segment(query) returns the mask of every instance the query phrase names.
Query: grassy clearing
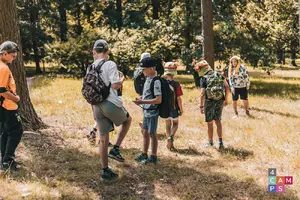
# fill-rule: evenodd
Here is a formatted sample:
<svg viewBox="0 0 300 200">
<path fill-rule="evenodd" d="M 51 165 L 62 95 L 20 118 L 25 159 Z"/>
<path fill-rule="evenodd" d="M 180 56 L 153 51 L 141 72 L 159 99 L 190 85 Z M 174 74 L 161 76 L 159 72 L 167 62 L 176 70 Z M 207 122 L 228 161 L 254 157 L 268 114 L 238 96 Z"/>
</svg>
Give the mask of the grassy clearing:
<svg viewBox="0 0 300 200">
<path fill-rule="evenodd" d="M 227 149 L 221 153 L 215 149 L 205 149 L 204 144 L 207 138 L 204 116 L 198 111 L 198 101 L 199 91 L 193 87 L 193 81 L 190 76 L 181 76 L 177 78 L 183 83 L 185 112 L 175 139 L 176 152 L 169 152 L 166 147 L 166 138 L 164 134 L 164 121 L 160 121 L 158 130 L 159 140 L 159 166 L 155 168 L 151 166 L 140 166 L 132 158 L 139 153 L 142 143 L 142 139 L 138 123 L 142 118 L 142 110 L 132 103 L 132 99 L 136 96 L 132 89 L 134 84 L 130 81 L 126 81 L 124 87 L 124 104 L 134 118 L 131 128 L 122 146 L 122 152 L 126 160 L 124 164 L 110 160 L 110 166 L 119 172 L 121 179 L 113 184 L 105 184 L 100 182 L 100 164 L 97 147 L 90 146 L 85 136 L 93 122 L 91 109 L 81 96 L 81 80 L 75 79 L 40 79 L 32 85 L 31 98 L 36 110 L 50 127 L 37 133 L 33 132 L 26 132 L 17 154 L 19 160 L 26 164 L 20 174 L 3 174 L 0 180 L 0 197 L 7 199 L 153 199 L 300 199 L 300 194 L 297 190 L 300 186 L 298 179 L 300 175 L 300 152 L 299 148 L 300 124 L 300 111 L 299 88 L 299 80 L 276 78 L 265 79 L 260 77 L 253 78 L 250 99 L 252 118 L 245 117 L 240 107 L 240 118 L 232 119 L 233 113 L 231 105 L 224 108 L 223 119 L 224 141 Z M 294 185 L 286 187 L 286 192 L 282 194 L 267 194 L 267 168 L 276 168 L 279 175 L 294 175 Z M 111 140 L 115 141 L 116 135 L 111 133 Z M 279 88 L 273 87 L 275 83 Z"/>
</svg>

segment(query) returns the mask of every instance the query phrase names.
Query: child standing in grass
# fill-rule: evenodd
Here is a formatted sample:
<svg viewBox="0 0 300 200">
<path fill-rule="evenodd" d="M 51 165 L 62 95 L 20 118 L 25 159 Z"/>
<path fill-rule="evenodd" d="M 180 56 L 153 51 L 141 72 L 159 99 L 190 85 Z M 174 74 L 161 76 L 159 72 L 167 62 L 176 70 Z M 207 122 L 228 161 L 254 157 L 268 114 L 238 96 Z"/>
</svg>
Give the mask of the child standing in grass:
<svg viewBox="0 0 300 200">
<path fill-rule="evenodd" d="M 238 115 L 237 106 L 237 101 L 240 95 L 240 97 L 243 102 L 246 115 L 250 115 L 249 110 L 248 91 L 250 87 L 250 83 L 247 68 L 243 65 L 241 64 L 241 60 L 238 56 L 234 56 L 230 59 L 230 63 L 228 71 L 228 77 L 231 91 L 232 95 L 234 114 L 235 112 L 235 117 L 239 116 Z"/>
<path fill-rule="evenodd" d="M 224 148 L 222 137 L 222 127 L 221 120 L 223 105 L 227 105 L 228 100 L 229 88 L 227 82 L 221 74 L 213 71 L 213 70 L 205 60 L 198 63 L 193 63 L 196 70 L 197 70 L 200 77 L 200 87 L 201 91 L 200 98 L 200 109 L 202 114 L 205 114 L 205 121 L 207 122 L 208 132 L 208 143 L 204 146 L 209 147 L 213 147 L 213 123 L 214 121 L 217 127 L 217 132 L 219 139 L 219 150 Z M 225 95 L 223 94 L 225 89 Z"/>
<path fill-rule="evenodd" d="M 164 75 L 173 89 L 175 94 L 175 106 L 171 112 L 169 117 L 166 121 L 166 134 L 168 138 L 167 139 L 167 147 L 170 151 L 174 149 L 174 137 L 177 131 L 179 124 L 179 118 L 183 113 L 183 109 L 181 96 L 183 95 L 182 89 L 179 83 L 175 81 L 174 80 L 174 76 L 177 75 L 177 66 L 175 62 L 166 62 L 164 66 L 165 71 Z"/>
<path fill-rule="evenodd" d="M 161 83 L 160 80 L 152 80 L 157 76 L 154 58 L 148 57 L 141 60 L 141 68 L 143 68 L 143 72 L 146 78 L 146 82 L 145 82 L 143 90 L 143 94 L 141 98 L 137 98 L 134 102 L 138 105 L 143 105 L 144 113 L 144 117 L 142 125 L 143 141 L 143 153 L 138 156 L 135 160 L 143 164 L 151 164 L 157 165 L 157 151 L 158 147 L 157 130 L 159 113 L 158 106 L 161 103 L 162 99 Z M 150 143 L 150 137 L 151 139 L 151 155 L 152 156 L 148 157 L 148 151 Z M 152 81 L 154 81 L 154 91 L 151 91 L 151 85 Z"/>
</svg>

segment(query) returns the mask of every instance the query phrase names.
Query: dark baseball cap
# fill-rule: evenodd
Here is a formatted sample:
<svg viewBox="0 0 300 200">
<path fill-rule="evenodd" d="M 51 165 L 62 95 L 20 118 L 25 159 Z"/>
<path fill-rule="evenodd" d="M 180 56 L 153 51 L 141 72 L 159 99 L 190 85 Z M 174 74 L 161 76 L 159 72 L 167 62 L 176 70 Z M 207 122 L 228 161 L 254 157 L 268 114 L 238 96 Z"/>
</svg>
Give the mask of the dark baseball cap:
<svg viewBox="0 0 300 200">
<path fill-rule="evenodd" d="M 16 43 L 15 43 L 11 41 L 7 41 L 3 42 L 0 46 L 0 54 L 8 53 L 12 53 L 20 51 L 19 50 L 19 49 Z"/>
<path fill-rule="evenodd" d="M 108 43 L 104 40 L 97 40 L 94 44 L 93 49 L 96 50 L 96 49 L 99 50 L 108 50 L 109 48 Z"/>
<path fill-rule="evenodd" d="M 146 57 L 142 59 L 140 63 L 140 67 L 143 68 L 147 68 L 156 67 L 156 65 L 155 60 L 151 57 Z"/>
</svg>

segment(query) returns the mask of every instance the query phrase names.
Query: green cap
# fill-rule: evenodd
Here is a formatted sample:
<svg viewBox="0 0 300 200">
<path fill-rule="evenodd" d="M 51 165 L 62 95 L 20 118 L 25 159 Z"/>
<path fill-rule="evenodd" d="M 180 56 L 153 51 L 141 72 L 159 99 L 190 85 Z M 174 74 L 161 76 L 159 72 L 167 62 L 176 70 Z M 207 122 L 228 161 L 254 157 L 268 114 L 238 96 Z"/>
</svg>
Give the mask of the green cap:
<svg viewBox="0 0 300 200">
<path fill-rule="evenodd" d="M 11 41 L 7 41 L 3 42 L 0 46 L 0 54 L 8 53 L 12 53 L 20 51 L 19 50 L 19 49 L 16 43 L 15 43 Z"/>
</svg>

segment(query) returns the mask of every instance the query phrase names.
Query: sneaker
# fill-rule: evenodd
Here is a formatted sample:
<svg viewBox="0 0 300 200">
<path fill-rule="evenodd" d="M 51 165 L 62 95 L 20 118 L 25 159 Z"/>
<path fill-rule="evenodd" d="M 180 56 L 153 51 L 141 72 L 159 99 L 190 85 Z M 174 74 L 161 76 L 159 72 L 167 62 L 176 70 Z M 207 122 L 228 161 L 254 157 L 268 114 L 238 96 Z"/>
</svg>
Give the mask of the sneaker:
<svg viewBox="0 0 300 200">
<path fill-rule="evenodd" d="M 105 168 L 107 169 L 102 169 L 101 179 L 104 181 L 109 181 L 117 179 L 119 175 L 113 172 L 110 168 Z"/>
<path fill-rule="evenodd" d="M 250 116 L 250 114 L 249 110 L 246 110 L 246 115 Z"/>
<path fill-rule="evenodd" d="M 112 148 L 109 153 L 108 156 L 108 157 L 116 160 L 120 162 L 124 162 L 124 158 L 122 157 L 120 153 L 120 149 L 118 148 Z"/>
<path fill-rule="evenodd" d="M 148 159 L 148 155 L 144 153 L 142 153 L 134 159 L 138 162 L 144 161 L 142 160 L 147 160 Z"/>
<path fill-rule="evenodd" d="M 224 144 L 223 143 L 219 143 L 219 150 L 221 150 L 225 149 Z"/>
<path fill-rule="evenodd" d="M 8 170 L 17 172 L 17 171 L 21 170 L 18 168 L 18 163 L 13 160 L 12 161 L 4 162 L 1 164 L 0 169 L 4 171 L 8 171 Z"/>
<path fill-rule="evenodd" d="M 90 133 L 86 135 L 89 142 L 93 145 L 97 144 L 96 143 L 96 134 L 94 130 L 92 130 L 89 132 Z"/>
<path fill-rule="evenodd" d="M 212 146 L 214 145 L 213 142 L 207 142 L 205 145 L 206 148 L 214 147 Z"/>
<path fill-rule="evenodd" d="M 151 163 L 155 165 L 155 167 L 158 163 L 157 158 L 157 156 L 153 156 L 151 155 L 148 159 L 142 160 L 140 163 L 144 165 L 151 164 Z"/>
</svg>

